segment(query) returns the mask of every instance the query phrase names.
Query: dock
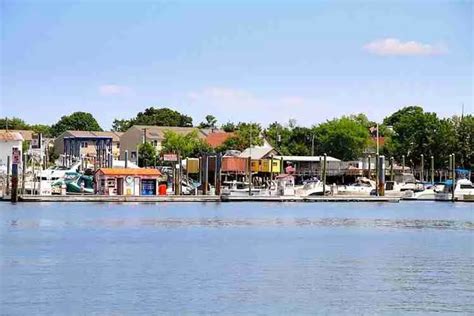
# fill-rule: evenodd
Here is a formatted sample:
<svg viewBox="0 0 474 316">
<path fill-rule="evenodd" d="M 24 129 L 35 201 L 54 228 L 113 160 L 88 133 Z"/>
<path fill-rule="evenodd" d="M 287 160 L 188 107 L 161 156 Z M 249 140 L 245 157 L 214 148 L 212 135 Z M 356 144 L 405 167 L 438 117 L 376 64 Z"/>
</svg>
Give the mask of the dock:
<svg viewBox="0 0 474 316">
<path fill-rule="evenodd" d="M 147 202 L 151 203 L 168 202 L 389 202 L 396 203 L 400 201 L 400 198 L 392 197 L 360 196 L 317 196 L 311 197 L 289 196 L 240 196 L 192 195 L 172 196 L 174 195 L 162 196 L 119 196 L 115 195 L 111 196 L 91 195 L 68 195 L 64 196 L 58 195 L 39 196 L 27 195 L 19 196 L 19 202 L 116 202 L 120 203 L 127 202 Z"/>
</svg>

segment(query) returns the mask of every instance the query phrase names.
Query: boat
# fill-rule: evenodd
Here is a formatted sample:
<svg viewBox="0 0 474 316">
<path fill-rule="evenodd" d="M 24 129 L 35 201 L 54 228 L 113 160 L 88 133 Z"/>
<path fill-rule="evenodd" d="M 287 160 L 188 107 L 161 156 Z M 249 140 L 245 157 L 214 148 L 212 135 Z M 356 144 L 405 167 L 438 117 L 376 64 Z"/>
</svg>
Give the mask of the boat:
<svg viewBox="0 0 474 316">
<path fill-rule="evenodd" d="M 458 179 L 455 184 L 454 193 L 454 201 L 474 201 L 474 185 L 470 180 L 466 179 Z M 442 192 L 439 192 L 436 196 L 436 200 L 452 200 L 452 181 L 446 181 L 446 184 Z"/>
<path fill-rule="evenodd" d="M 418 191 L 406 191 L 406 195 L 404 197 L 405 199 L 414 200 L 437 200 L 441 199 L 441 195 L 440 195 L 444 190 L 446 186 L 446 183 L 442 182 L 440 183 L 434 183 L 436 184 L 426 186 L 424 190 Z"/>
<path fill-rule="evenodd" d="M 295 186 L 296 195 L 305 197 L 306 196 L 312 196 L 325 195 L 324 190 L 326 194 L 330 194 L 331 192 L 330 186 L 326 185 L 324 187 L 323 182 L 316 178 L 313 179 L 304 181 L 302 186 L 296 187 Z"/>
<path fill-rule="evenodd" d="M 235 196 L 254 196 L 259 195 L 262 193 L 262 189 L 252 187 L 249 191 L 249 184 L 246 182 L 242 182 L 234 180 L 235 181 L 226 181 L 221 184 L 223 184 L 221 193 L 222 195 Z"/>
<path fill-rule="evenodd" d="M 94 194 L 93 177 L 85 175 L 75 172 L 67 172 L 64 178 L 57 180 L 51 184 L 51 188 L 52 194 L 61 194 L 62 188 L 64 184 L 66 187 L 66 193 Z"/>
<path fill-rule="evenodd" d="M 370 195 L 372 192 L 376 187 L 376 182 L 365 177 L 360 177 L 358 178 L 357 178 L 355 183 L 348 185 L 338 186 L 337 188 L 338 194 L 343 195 Z"/>
</svg>

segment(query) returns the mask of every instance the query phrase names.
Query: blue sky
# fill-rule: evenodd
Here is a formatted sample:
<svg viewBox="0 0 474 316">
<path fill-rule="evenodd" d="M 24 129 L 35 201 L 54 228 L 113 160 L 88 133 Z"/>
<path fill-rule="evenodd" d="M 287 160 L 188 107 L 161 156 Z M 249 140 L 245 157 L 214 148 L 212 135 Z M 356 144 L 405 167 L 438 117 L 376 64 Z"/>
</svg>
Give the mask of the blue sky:
<svg viewBox="0 0 474 316">
<path fill-rule="evenodd" d="M 473 3 L 469 1 L 366 1 L 114 1 L 23 1 L 1 0 L 1 92 L 0 116 L 19 116 L 31 123 L 54 123 L 62 115 L 77 111 L 92 112 L 104 128 L 110 128 L 114 118 L 129 118 L 149 106 L 168 106 L 192 116 L 196 125 L 209 113 L 216 115 L 219 121 L 256 121 L 265 124 L 277 120 L 286 123 L 291 117 L 304 126 L 345 114 L 364 112 L 372 119 L 379 120 L 402 106 L 419 105 L 442 116 L 460 113 L 463 102 L 467 113 L 473 110 Z"/>
</svg>

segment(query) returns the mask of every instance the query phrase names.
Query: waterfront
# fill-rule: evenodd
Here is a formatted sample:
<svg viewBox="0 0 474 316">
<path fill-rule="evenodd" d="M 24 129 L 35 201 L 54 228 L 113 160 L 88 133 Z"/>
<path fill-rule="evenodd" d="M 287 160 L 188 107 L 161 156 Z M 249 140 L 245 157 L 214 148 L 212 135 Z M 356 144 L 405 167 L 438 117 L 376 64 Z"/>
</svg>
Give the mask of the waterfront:
<svg viewBox="0 0 474 316">
<path fill-rule="evenodd" d="M 137 314 L 322 314 L 393 314 L 443 312 L 474 313 L 474 214 L 472 204 L 423 202 L 379 203 L 243 203 L 131 203 L 125 204 L 103 203 L 0 203 L 0 303 L 3 314 L 102 314 L 124 315 Z"/>
</svg>

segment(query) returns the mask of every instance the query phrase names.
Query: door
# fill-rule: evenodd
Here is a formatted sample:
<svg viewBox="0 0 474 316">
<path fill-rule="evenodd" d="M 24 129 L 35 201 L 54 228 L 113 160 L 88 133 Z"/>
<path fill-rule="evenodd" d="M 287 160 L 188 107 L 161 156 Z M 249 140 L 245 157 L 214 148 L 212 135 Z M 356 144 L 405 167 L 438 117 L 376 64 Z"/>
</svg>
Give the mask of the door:
<svg viewBox="0 0 474 316">
<path fill-rule="evenodd" d="M 123 195 L 124 181 L 124 179 L 122 178 L 117 178 L 117 195 Z"/>
</svg>

